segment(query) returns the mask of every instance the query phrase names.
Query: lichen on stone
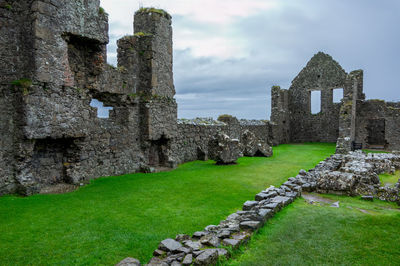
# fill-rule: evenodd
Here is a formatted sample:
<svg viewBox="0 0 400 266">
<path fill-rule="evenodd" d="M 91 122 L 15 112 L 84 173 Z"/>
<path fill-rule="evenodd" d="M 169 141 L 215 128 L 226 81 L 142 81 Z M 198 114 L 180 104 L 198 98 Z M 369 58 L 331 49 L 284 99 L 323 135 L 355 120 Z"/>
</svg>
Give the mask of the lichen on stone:
<svg viewBox="0 0 400 266">
<path fill-rule="evenodd" d="M 144 37 L 151 36 L 154 34 L 142 32 L 138 32 L 133 35 L 135 36 L 140 37 Z"/>
<path fill-rule="evenodd" d="M 162 9 L 158 9 L 153 7 L 143 7 L 139 9 L 136 13 L 156 13 L 167 17 L 171 17 L 166 11 Z"/>
</svg>

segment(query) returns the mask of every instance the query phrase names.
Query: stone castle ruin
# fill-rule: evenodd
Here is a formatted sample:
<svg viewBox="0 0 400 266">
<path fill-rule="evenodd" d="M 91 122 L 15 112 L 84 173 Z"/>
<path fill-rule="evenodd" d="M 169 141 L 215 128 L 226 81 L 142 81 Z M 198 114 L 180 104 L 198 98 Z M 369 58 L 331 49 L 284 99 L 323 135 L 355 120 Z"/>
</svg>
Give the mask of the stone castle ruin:
<svg viewBox="0 0 400 266">
<path fill-rule="evenodd" d="M 174 167 L 186 161 L 214 159 L 222 162 L 233 162 L 242 154 L 249 156 L 271 156 L 270 144 L 311 141 L 320 142 L 337 142 L 337 152 L 344 153 L 352 149 L 352 143 L 359 142 L 366 147 L 375 146 L 387 149 L 400 149 L 400 103 L 387 103 L 375 100 L 365 101 L 363 91 L 363 74 L 360 70 L 348 74 L 329 56 L 322 53 L 315 55 L 293 82 L 290 90 L 283 90 L 278 87 L 272 87 L 272 110 L 271 121 L 259 121 L 239 120 L 230 116 L 223 116 L 217 121 L 204 119 L 192 120 L 178 120 L 172 69 L 173 59 L 171 16 L 162 10 L 143 8 L 134 14 L 134 35 L 124 37 L 118 40 L 118 68 L 106 64 L 106 46 L 108 42 L 108 16 L 100 7 L 99 0 L 88 1 L 84 0 L 66 1 L 56 0 L 23 0 L 8 1 L 0 0 L 0 135 L 0 195 L 11 193 L 30 195 L 61 184 L 78 185 L 94 178 L 144 171 L 151 171 Z M 320 90 L 322 94 L 322 111 L 314 116 L 310 111 L 310 95 L 312 90 Z M 332 90 L 336 88 L 344 88 L 344 97 L 341 103 L 332 103 Z M 101 102 L 109 110 L 109 116 L 100 117 L 93 101 Z"/>
<path fill-rule="evenodd" d="M 0 42 L 1 46 L 0 75 L 1 92 L 0 103 L 0 131 L 1 135 L 0 158 L 0 194 L 17 193 L 29 195 L 59 184 L 79 184 L 98 177 L 175 167 L 179 163 L 200 159 L 225 158 L 208 151 L 213 148 L 210 143 L 218 133 L 228 135 L 227 143 L 216 143 L 217 148 L 229 153 L 231 143 L 238 143 L 243 131 L 250 130 L 253 137 L 264 141 L 253 140 L 249 145 L 257 146 L 252 152 L 256 155 L 258 145 L 265 145 L 270 138 L 267 125 L 241 125 L 237 119 L 230 117 L 226 122 L 192 123 L 178 122 L 172 68 L 173 58 L 171 16 L 162 10 L 144 8 L 135 13 L 134 24 L 134 35 L 124 37 L 118 41 L 118 68 L 106 64 L 106 45 L 108 41 L 108 17 L 99 6 L 99 1 L 21 0 L 10 2 L 0 1 Z M 98 118 L 97 109 L 91 103 L 96 100 L 109 108 L 109 118 Z"/>
<path fill-rule="evenodd" d="M 275 85 L 271 90 L 272 98 L 272 110 L 271 119 L 273 131 L 273 144 L 279 144 L 293 142 L 337 142 L 336 153 L 344 153 L 353 150 L 355 146 L 374 149 L 400 150 L 400 102 L 387 102 L 380 100 L 366 100 L 363 91 L 363 70 L 357 70 L 347 74 L 339 64 L 326 54 L 319 52 L 308 62 L 306 66 L 292 82 L 291 86 L 287 91 Z M 321 111 L 315 115 L 311 113 L 311 95 L 312 91 L 321 91 Z M 333 102 L 333 93 L 334 89 L 343 89 L 343 98 L 340 103 Z"/>
</svg>

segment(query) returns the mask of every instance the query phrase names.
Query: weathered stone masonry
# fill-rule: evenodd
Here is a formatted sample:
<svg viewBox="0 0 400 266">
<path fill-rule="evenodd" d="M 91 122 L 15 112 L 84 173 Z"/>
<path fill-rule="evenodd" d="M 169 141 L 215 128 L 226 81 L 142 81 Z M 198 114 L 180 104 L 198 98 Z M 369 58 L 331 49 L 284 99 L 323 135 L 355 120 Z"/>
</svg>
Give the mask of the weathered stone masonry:
<svg viewBox="0 0 400 266">
<path fill-rule="evenodd" d="M 95 177 L 124 174 L 155 166 L 171 166 L 175 164 L 171 158 L 171 143 L 177 131 L 175 93 L 172 74 L 172 37 L 171 18 L 166 12 L 150 12 L 144 9 L 135 14 L 135 35 L 125 37 L 118 41 L 118 67 L 114 68 L 106 64 L 106 45 L 108 41 L 108 17 L 99 7 L 99 1 L 70 1 L 44 0 L 40 1 L 0 1 L 1 46 L 0 77 L 1 81 L 0 116 L 1 143 L 0 154 L 0 194 L 18 192 L 26 194 L 36 193 L 47 186 L 63 183 L 77 184 Z M 113 108 L 108 119 L 97 118 L 96 108 L 90 107 L 91 99 L 96 99 Z"/>
<path fill-rule="evenodd" d="M 215 121 L 212 119 L 195 119 L 191 120 L 183 119 L 178 120 L 178 135 L 179 137 L 174 144 L 176 146 L 173 150 L 178 152 L 175 157 L 179 163 L 197 160 L 205 160 L 210 159 L 210 141 L 219 133 L 224 133 L 235 139 L 238 139 L 241 143 L 245 144 L 244 135 L 246 131 L 253 133 L 258 144 L 265 143 L 269 146 L 271 145 L 272 134 L 269 122 L 268 121 L 248 120 L 239 120 L 234 117 L 227 117 L 223 118 L 219 118 L 223 121 Z M 243 154 L 246 156 L 264 156 L 266 155 L 258 154 L 258 145 L 251 145 L 255 150 L 251 154 Z"/>
</svg>

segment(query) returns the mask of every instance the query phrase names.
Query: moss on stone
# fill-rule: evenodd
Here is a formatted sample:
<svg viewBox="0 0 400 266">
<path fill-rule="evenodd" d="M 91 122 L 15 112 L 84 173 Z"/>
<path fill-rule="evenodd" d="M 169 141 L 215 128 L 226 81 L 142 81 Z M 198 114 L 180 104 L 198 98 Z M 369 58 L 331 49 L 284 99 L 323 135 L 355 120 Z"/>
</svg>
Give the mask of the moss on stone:
<svg viewBox="0 0 400 266">
<path fill-rule="evenodd" d="M 99 7 L 99 14 L 101 15 L 106 14 L 105 9 L 101 7 Z"/>
<path fill-rule="evenodd" d="M 7 5 L 6 3 L 4 7 L 9 10 L 12 10 L 12 6 L 11 5 L 7 3 Z"/>
<path fill-rule="evenodd" d="M 374 102 L 385 103 L 385 101 L 381 99 L 371 99 L 367 101 L 370 102 Z"/>
<path fill-rule="evenodd" d="M 143 7 L 139 9 L 136 13 L 156 13 L 167 17 L 171 17 L 166 11 L 162 9 L 158 9 L 153 7 Z"/>
<path fill-rule="evenodd" d="M 154 35 L 150 33 L 138 32 L 133 35 L 135 36 L 140 37 L 144 37 L 150 36 Z"/>
<path fill-rule="evenodd" d="M 116 68 L 118 69 L 117 70 L 120 72 L 126 72 L 127 70 L 124 66 L 120 66 Z"/>
<path fill-rule="evenodd" d="M 25 78 L 21 78 L 23 79 L 13 81 L 11 84 L 17 87 L 23 88 L 26 89 L 32 86 L 32 80 Z"/>
<path fill-rule="evenodd" d="M 219 116 L 217 120 L 229 119 L 233 118 L 233 116 L 228 114 L 223 114 Z"/>
</svg>

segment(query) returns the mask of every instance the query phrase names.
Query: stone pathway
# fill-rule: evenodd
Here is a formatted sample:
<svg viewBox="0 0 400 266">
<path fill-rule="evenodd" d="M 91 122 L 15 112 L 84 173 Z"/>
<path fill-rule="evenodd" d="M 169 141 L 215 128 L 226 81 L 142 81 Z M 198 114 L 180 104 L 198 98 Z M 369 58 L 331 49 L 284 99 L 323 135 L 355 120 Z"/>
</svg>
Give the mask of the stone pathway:
<svg viewBox="0 0 400 266">
<path fill-rule="evenodd" d="M 331 207 L 340 208 L 339 201 L 335 202 L 334 201 L 323 197 L 317 194 L 313 193 L 307 193 L 303 192 L 302 195 L 302 196 L 308 203 L 313 205 L 317 204 L 323 206 L 329 205 Z"/>
</svg>

